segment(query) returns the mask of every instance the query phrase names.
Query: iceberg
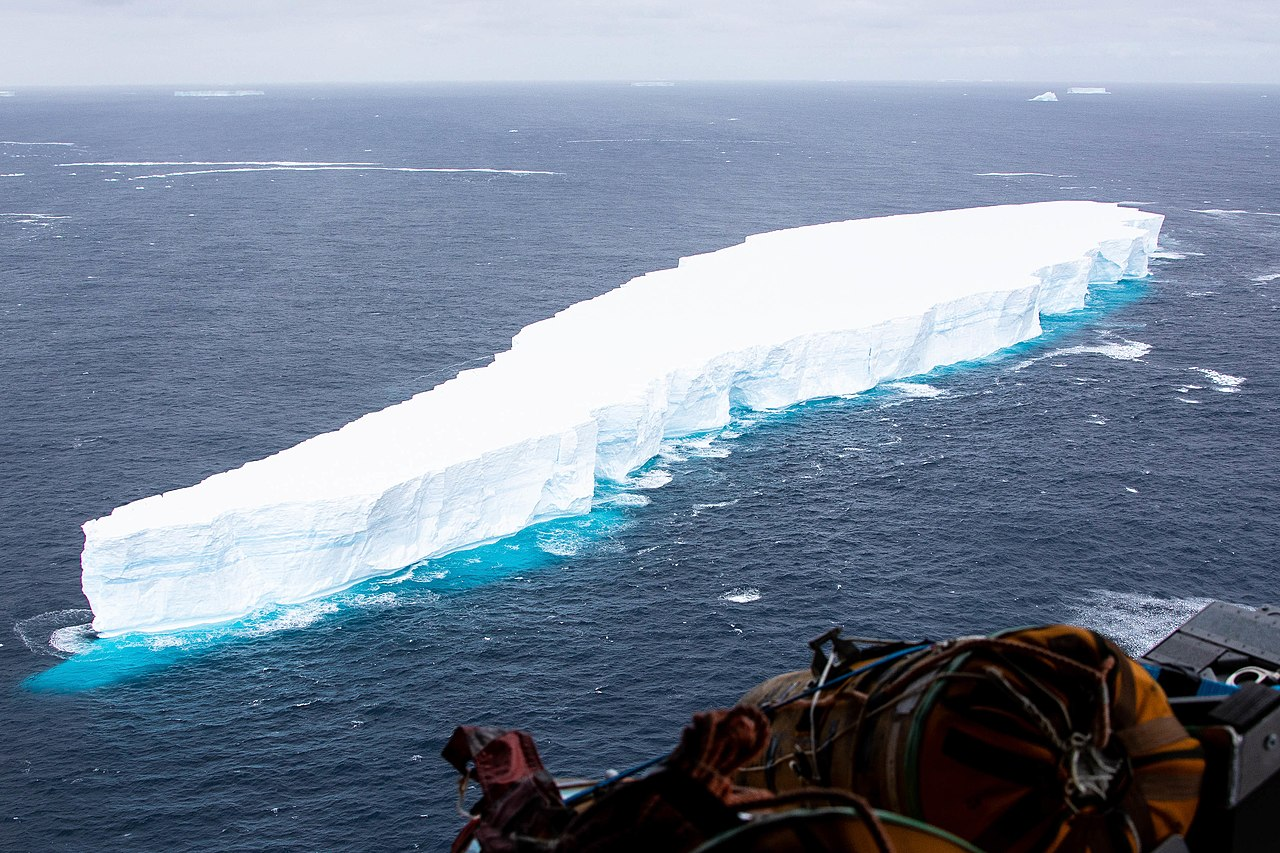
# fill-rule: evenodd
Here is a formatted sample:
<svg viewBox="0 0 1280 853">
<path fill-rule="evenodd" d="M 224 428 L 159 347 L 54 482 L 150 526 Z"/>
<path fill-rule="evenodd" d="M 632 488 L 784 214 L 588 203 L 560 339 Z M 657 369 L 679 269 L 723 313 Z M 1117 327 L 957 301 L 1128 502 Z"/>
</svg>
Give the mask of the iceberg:
<svg viewBox="0 0 1280 853">
<path fill-rule="evenodd" d="M 194 97 L 209 98 L 232 97 L 260 96 L 266 93 L 261 90 L 178 90 L 173 93 L 175 97 Z"/>
<path fill-rule="evenodd" d="M 1029 101 L 1036 102 L 1056 102 L 1059 100 L 1055 92 L 1052 91 L 1048 91 L 1034 97 L 1028 99 Z"/>
<path fill-rule="evenodd" d="M 523 329 L 490 364 L 284 451 L 181 489 L 129 503 L 83 525 L 82 583 L 99 635 L 168 631 L 244 617 L 262 608 L 313 599 L 433 557 L 500 539 L 540 521 L 590 512 L 597 481 L 620 481 L 656 455 L 663 440 L 723 428 L 734 409 L 778 409 L 811 399 L 851 394 L 944 365 L 981 357 L 1041 334 L 1040 316 L 1082 308 L 1090 284 L 1145 276 L 1164 217 L 1106 202 L 1056 201 L 842 221 L 759 234 L 729 248 L 681 259 L 676 267 L 649 273 Z M 634 329 L 661 329 L 637 342 Z"/>
<path fill-rule="evenodd" d="M 1111 94 L 1105 87 L 1068 87 L 1068 94 L 1106 95 Z"/>
</svg>

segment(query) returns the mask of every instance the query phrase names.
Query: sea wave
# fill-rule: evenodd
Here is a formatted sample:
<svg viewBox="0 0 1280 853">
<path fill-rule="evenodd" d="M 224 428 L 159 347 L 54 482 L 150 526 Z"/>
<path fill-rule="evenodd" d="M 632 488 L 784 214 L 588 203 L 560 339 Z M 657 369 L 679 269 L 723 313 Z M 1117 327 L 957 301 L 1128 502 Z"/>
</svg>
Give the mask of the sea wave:
<svg viewBox="0 0 1280 853">
<path fill-rule="evenodd" d="M 176 160 L 172 161 L 95 161 L 62 163 L 54 164 L 58 167 L 144 167 L 167 166 L 283 166 L 287 167 L 324 166 L 378 166 L 383 164 L 377 162 L 359 161 L 296 161 L 274 160 L 250 161 L 243 160 L 231 161 L 211 161 Z"/>
<path fill-rule="evenodd" d="M 132 176 L 127 180 L 149 180 L 185 176 L 232 173 L 280 171 L 378 171 L 420 173 L 462 173 L 501 174 L 521 176 L 538 175 L 557 175 L 562 173 L 543 170 L 494 168 L 490 167 L 438 167 L 392 166 L 377 162 L 355 161 L 290 161 L 286 160 L 232 161 L 138 161 L 97 161 L 58 163 L 57 167 L 133 168 L 167 166 L 194 166 L 219 168 L 185 169 L 152 174 Z"/>
<path fill-rule="evenodd" d="M 189 170 L 137 176 L 131 176 L 129 180 L 147 180 L 199 175 L 234 173 L 285 171 L 301 172 L 324 171 L 371 171 L 421 173 L 464 173 L 501 174 L 519 176 L 544 175 L 556 175 L 561 173 L 538 170 L 503 169 L 483 167 L 470 168 L 438 167 L 408 167 L 327 165 L 325 166 L 252 166 L 221 169 Z"/>
<path fill-rule="evenodd" d="M 1209 209 L 1194 209 L 1190 211 L 1192 212 L 1223 217 L 1241 215 L 1250 215 L 1276 217 L 1280 217 L 1280 212 L 1253 211 L 1241 209 L 1223 209 L 1211 208 Z"/>
<path fill-rule="evenodd" d="M 43 613 L 20 620 L 14 626 L 14 632 L 31 652 L 65 659 L 82 650 L 90 643 L 93 635 L 91 624 L 93 617 L 92 611 L 84 608 L 66 608 Z"/>
<path fill-rule="evenodd" d="M 1201 374 L 1213 384 L 1213 390 L 1225 393 L 1235 393 L 1239 391 L 1241 386 L 1247 381 L 1245 377 L 1239 377 L 1206 368 L 1193 367 L 1192 370 Z"/>
<path fill-rule="evenodd" d="M 697 516 L 708 510 L 726 508 L 738 504 L 740 499 L 734 499 L 726 501 L 705 503 L 697 503 L 692 506 L 692 515 Z"/>
<path fill-rule="evenodd" d="M 1143 342 L 1128 340 L 1073 346 L 1053 350 L 1043 355 L 1021 361 L 1013 367 L 1013 371 L 1021 371 L 1043 360 L 1075 355 L 1092 354 L 1102 355 L 1112 359 L 1126 361 L 1138 361 L 1152 352 L 1152 345 Z"/>
<path fill-rule="evenodd" d="M 946 396 L 946 391 L 923 382 L 893 382 L 883 385 L 885 389 L 894 391 L 901 395 L 909 398 L 924 399 L 931 399 Z"/>
</svg>

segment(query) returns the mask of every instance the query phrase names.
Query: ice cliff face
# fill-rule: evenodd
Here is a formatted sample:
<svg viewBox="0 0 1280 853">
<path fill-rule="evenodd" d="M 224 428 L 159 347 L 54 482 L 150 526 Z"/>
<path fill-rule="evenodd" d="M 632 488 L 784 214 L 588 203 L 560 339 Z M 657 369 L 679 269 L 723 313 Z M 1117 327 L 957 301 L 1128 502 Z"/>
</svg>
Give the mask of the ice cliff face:
<svg viewBox="0 0 1280 853">
<path fill-rule="evenodd" d="M 596 479 L 620 479 L 655 455 L 662 439 L 725 426 L 732 408 L 773 409 L 820 397 L 856 393 L 886 381 L 985 355 L 1040 334 L 1040 315 L 1082 308 L 1089 284 L 1145 276 L 1163 216 L 1096 202 L 1050 202 L 847 221 L 755 235 L 735 247 L 687 258 L 525 328 L 492 364 L 294 447 L 186 488 L 131 503 L 84 525 L 83 584 L 99 634 L 170 630 L 241 617 L 263 607 L 313 598 L 428 558 L 500 538 L 539 521 L 589 511 Z M 664 329 L 641 346 L 618 347 L 635 327 Z"/>
</svg>

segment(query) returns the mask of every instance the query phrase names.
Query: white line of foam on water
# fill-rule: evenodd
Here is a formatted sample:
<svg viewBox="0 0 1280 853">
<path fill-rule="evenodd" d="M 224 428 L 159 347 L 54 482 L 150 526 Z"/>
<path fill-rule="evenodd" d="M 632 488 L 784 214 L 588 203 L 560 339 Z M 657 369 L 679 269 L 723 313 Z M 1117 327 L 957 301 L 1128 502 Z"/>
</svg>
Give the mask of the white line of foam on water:
<svg viewBox="0 0 1280 853">
<path fill-rule="evenodd" d="M 57 167 L 143 167 L 166 166 L 291 166 L 295 167 L 314 166 L 381 166 L 380 162 L 354 161 L 290 161 L 276 160 L 274 161 L 105 161 L 58 163 Z"/>
<path fill-rule="evenodd" d="M 298 172 L 325 171 L 372 171 L 426 173 L 465 173 L 500 174 L 520 176 L 537 175 L 556 175 L 561 173 L 547 171 L 486 168 L 408 167 L 325 165 L 323 166 L 260 166 L 199 170 L 188 170 L 130 177 L 129 181 L 159 179 L 184 176 L 232 173 L 287 171 Z"/>
</svg>

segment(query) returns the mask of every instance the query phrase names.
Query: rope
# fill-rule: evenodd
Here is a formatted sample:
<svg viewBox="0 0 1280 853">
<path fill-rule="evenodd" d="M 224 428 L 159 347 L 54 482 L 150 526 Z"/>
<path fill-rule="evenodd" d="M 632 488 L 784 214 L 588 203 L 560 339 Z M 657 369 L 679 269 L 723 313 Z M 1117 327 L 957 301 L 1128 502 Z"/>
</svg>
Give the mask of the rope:
<svg viewBox="0 0 1280 853">
<path fill-rule="evenodd" d="M 759 707 L 765 714 L 771 714 L 778 709 L 793 702 L 818 694 L 822 691 L 847 681 L 855 676 L 912 653 L 928 648 L 930 644 L 922 643 L 890 654 L 852 670 L 829 681 L 822 681 L 813 687 L 800 692 L 776 703 L 767 703 Z M 670 754 L 665 754 L 646 761 L 565 798 L 564 803 L 569 806 L 593 796 L 617 782 L 635 775 L 662 763 L 668 758 Z"/>
<path fill-rule="evenodd" d="M 820 690 L 825 686 L 826 680 L 835 661 L 836 655 L 834 649 L 828 657 L 822 673 L 814 689 L 812 700 L 809 707 L 811 768 L 816 775 L 821 776 L 818 761 L 818 734 L 816 724 L 816 711 L 820 696 Z"/>
<path fill-rule="evenodd" d="M 760 706 L 761 710 L 768 714 L 795 701 L 808 697 L 820 691 L 840 684 L 856 676 L 909 654 L 929 648 L 930 644 L 924 643 L 897 651 L 862 666 L 856 668 L 836 678 L 808 689 L 775 703 L 767 703 Z"/>
<path fill-rule="evenodd" d="M 633 776 L 665 761 L 670 755 L 664 754 L 637 765 L 599 782 L 592 786 L 565 798 L 564 803 L 571 806 L 578 801 L 594 795 L 599 791 L 623 779 Z"/>
</svg>

